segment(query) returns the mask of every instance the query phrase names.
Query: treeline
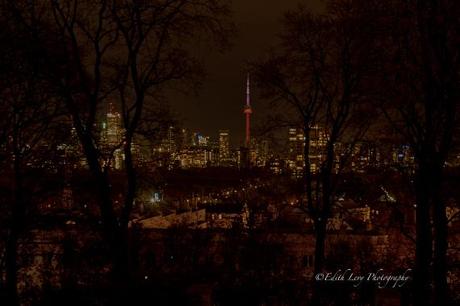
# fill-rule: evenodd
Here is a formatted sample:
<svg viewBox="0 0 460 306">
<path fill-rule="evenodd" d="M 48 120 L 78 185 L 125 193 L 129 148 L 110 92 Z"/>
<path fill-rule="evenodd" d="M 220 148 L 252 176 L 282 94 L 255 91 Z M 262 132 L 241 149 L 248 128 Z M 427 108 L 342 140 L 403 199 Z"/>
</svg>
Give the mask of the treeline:
<svg viewBox="0 0 460 306">
<path fill-rule="evenodd" d="M 415 174 L 411 177 L 416 210 L 416 249 L 413 282 L 413 305 L 450 305 L 453 292 L 449 292 L 447 277 L 448 221 L 446 215 L 446 195 L 442 191 L 446 162 L 458 136 L 459 82 L 459 55 L 460 5 L 459 1 L 391 0 L 382 1 L 332 0 L 326 1 L 326 8 L 321 14 L 315 13 L 303 6 L 284 14 L 280 42 L 261 60 L 252 63 L 252 69 L 262 93 L 274 110 L 267 121 L 268 127 L 289 126 L 300 128 L 304 131 L 304 208 L 313 218 L 316 238 L 315 257 L 315 273 L 323 272 L 324 267 L 326 226 L 332 215 L 341 175 L 358 143 L 367 139 L 379 140 L 388 139 L 409 145 L 415 156 Z M 323 157 L 316 173 L 312 172 L 309 159 L 318 149 L 312 147 L 309 137 L 314 126 L 320 126 L 326 133 Z M 321 299 L 329 293 L 322 291 L 317 282 L 312 301 L 314 305 L 323 303 Z"/>
<path fill-rule="evenodd" d="M 31 164 L 57 162 L 57 159 L 43 151 L 44 146 L 50 152 L 57 152 L 56 147 L 62 143 L 58 136 L 74 137 L 92 175 L 92 182 L 97 188 L 97 201 L 105 239 L 110 248 L 113 291 L 113 303 L 127 305 L 127 294 L 124 289 L 130 282 L 128 239 L 128 226 L 138 186 L 137 171 L 132 155 L 134 135 L 150 135 L 159 130 L 166 119 L 162 105 L 164 91 L 170 87 L 191 90 L 198 84 L 203 72 L 201 65 L 190 51 L 190 47 L 197 39 L 218 51 L 226 49 L 234 30 L 227 1 L 191 1 L 177 0 L 155 1 L 87 1 L 83 0 L 55 1 L 5 1 L 0 2 L 1 75 L 0 79 L 1 135 L 2 161 L 7 169 L 12 169 L 10 196 L 2 203 L 8 212 L 6 224 L 5 277 L 7 297 L 6 305 L 18 305 L 18 241 L 27 229 L 26 219 L 33 203 L 30 196 L 33 189 L 25 189 L 25 177 L 31 175 Z M 112 102 L 121 115 L 123 137 L 113 145 L 108 153 L 99 141 L 99 128 L 96 123 L 101 113 Z M 114 150 L 122 150 L 124 157 L 123 174 L 126 178 L 126 189 L 113 191 L 111 179 L 111 166 Z M 115 192 L 123 196 L 121 208 L 115 209 Z M 41 183 L 40 176 L 31 176 L 37 184 Z"/>
<path fill-rule="evenodd" d="M 15 1 L 3 0 L 0 4 L 0 126 L 1 170 L 9 175 L 10 184 L 1 194 L 6 229 L 4 265 L 7 305 L 18 305 L 18 242 L 28 229 L 28 217 L 37 198 L 51 188 L 32 165 L 58 160 L 56 153 L 63 139 L 74 137 L 90 171 L 96 190 L 104 238 L 110 249 L 113 304 L 129 305 L 129 294 L 125 289 L 130 285 L 128 225 L 139 185 L 138 174 L 132 155 L 134 135 L 151 135 L 158 131 L 166 119 L 162 102 L 166 89 L 194 89 L 203 74 L 202 66 L 190 51 L 195 41 L 202 41 L 219 51 L 227 48 L 234 32 L 228 1 L 208 0 L 121 1 L 115 0 Z M 446 161 L 455 143 L 458 127 L 460 43 L 460 2 L 453 0 L 330 0 L 321 14 L 312 13 L 302 6 L 285 14 L 279 44 L 262 60 L 252 63 L 251 69 L 264 95 L 274 106 L 283 105 L 283 112 L 274 109 L 270 124 L 297 126 L 303 129 L 305 137 L 304 208 L 314 221 L 315 238 L 315 272 L 321 272 L 325 265 L 326 227 L 334 208 L 341 172 L 346 166 L 356 144 L 367 137 L 393 136 L 410 145 L 415 155 L 416 170 L 413 179 L 413 193 L 416 199 L 416 249 L 412 296 L 414 305 L 449 305 L 452 301 L 447 281 L 448 220 L 446 214 L 446 198 L 442 191 Z M 97 121 L 102 111 L 111 103 L 115 104 L 121 116 L 123 137 L 108 153 L 99 141 Z M 312 151 L 309 139 L 311 129 L 318 124 L 328 132 L 322 161 L 317 174 L 312 172 L 308 159 Z M 114 150 L 123 151 L 126 188 L 121 191 L 123 199 L 116 209 L 111 170 Z M 315 305 L 323 304 L 328 292 L 316 285 L 311 301 Z M 341 150 L 339 164 L 336 172 L 336 157 L 341 143 L 350 144 Z"/>
</svg>

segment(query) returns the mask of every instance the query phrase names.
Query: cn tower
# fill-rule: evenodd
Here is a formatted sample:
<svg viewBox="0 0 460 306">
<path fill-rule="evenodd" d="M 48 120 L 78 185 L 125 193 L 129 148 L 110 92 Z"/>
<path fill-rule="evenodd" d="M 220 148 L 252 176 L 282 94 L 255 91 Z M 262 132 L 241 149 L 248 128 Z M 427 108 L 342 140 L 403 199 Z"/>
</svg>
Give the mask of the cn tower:
<svg viewBox="0 0 460 306">
<path fill-rule="evenodd" d="M 246 148 L 250 148 L 250 118 L 252 113 L 252 109 L 250 103 L 250 83 L 249 74 L 247 75 L 246 94 L 246 103 L 244 107 L 243 113 L 245 114 L 246 123 L 245 138 L 245 144 Z"/>
</svg>

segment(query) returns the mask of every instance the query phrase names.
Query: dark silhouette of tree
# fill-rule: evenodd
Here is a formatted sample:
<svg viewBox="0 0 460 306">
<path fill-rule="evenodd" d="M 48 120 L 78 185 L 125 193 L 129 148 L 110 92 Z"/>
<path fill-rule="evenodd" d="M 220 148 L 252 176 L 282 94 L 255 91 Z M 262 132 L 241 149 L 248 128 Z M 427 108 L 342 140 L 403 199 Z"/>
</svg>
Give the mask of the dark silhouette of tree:
<svg viewBox="0 0 460 306">
<path fill-rule="evenodd" d="M 113 271 L 115 283 L 121 286 L 128 284 L 129 269 L 128 265 L 127 228 L 137 189 L 137 173 L 132 154 L 133 139 L 143 120 L 155 121 L 145 116 L 153 114 L 147 110 L 167 86 L 184 81 L 194 80 L 200 71 L 198 64 L 188 50 L 188 46 L 194 39 L 211 40 L 220 48 L 226 47 L 232 30 L 227 2 L 223 1 L 208 1 L 168 0 L 155 2 L 141 1 L 70 1 L 62 1 L 9 3 L 15 18 L 35 33 L 34 39 L 42 48 L 38 55 L 48 59 L 46 67 L 50 77 L 59 89 L 89 167 L 99 191 L 99 205 L 107 241 L 113 250 Z M 110 177 L 111 156 L 105 159 L 99 139 L 98 118 L 102 109 L 107 106 L 111 101 L 121 113 L 123 128 L 122 139 L 113 149 L 122 148 L 124 155 L 124 171 L 128 188 L 123 192 L 124 201 L 120 211 L 115 208 Z M 49 46 L 57 46 L 65 50 L 61 58 L 55 56 L 55 50 Z M 55 39 L 48 37 L 51 32 Z"/>
<path fill-rule="evenodd" d="M 385 115 L 414 151 L 416 164 L 415 179 L 416 213 L 416 259 L 414 281 L 414 301 L 416 305 L 427 305 L 431 303 L 431 263 L 434 283 L 434 304 L 439 305 L 448 305 L 447 268 L 446 260 L 447 238 L 446 199 L 442 198 L 441 189 L 445 164 L 449 154 L 455 134 L 459 94 L 459 64 L 458 33 L 460 24 L 458 20 L 460 5 L 455 1 L 433 1 L 416 0 L 412 1 L 389 1 L 388 20 L 394 27 L 389 33 L 387 66 L 382 84 L 385 92 L 380 95 L 388 99 Z M 435 230 L 432 235 L 432 223 Z"/>
<path fill-rule="evenodd" d="M 0 62 L 2 69 L 0 80 L 0 97 L 2 130 L 0 137 L 0 161 L 2 165 L 2 175 L 10 177 L 7 188 L 11 194 L 3 204 L 7 215 L 5 221 L 7 232 L 5 251 L 5 274 L 7 301 L 7 305 L 18 305 L 18 251 L 19 241 L 24 238 L 36 213 L 36 209 L 32 204 L 37 201 L 42 193 L 40 185 L 46 180 L 38 180 L 36 176 L 49 174 L 51 167 L 58 168 L 56 154 L 58 145 L 66 136 L 57 129 L 58 122 L 62 124 L 63 112 L 58 100 L 55 96 L 56 92 L 52 85 L 42 79 L 43 76 L 37 68 L 41 63 L 29 55 L 34 50 L 27 44 L 30 38 L 26 33 L 19 35 L 11 21 L 2 16 L 1 22 L 3 30 L 0 37 L 0 42 L 3 50 Z"/>
<path fill-rule="evenodd" d="M 315 16 L 302 7 L 295 11 L 287 13 L 284 20 L 285 30 L 281 36 L 282 42 L 279 55 L 272 56 L 268 60 L 255 64 L 255 73 L 266 95 L 285 104 L 283 112 L 290 117 L 284 118 L 294 126 L 301 126 L 304 133 L 304 178 L 306 201 L 304 207 L 314 221 L 316 243 L 315 250 L 315 274 L 321 272 L 324 267 L 326 227 L 332 213 L 339 174 L 343 171 L 356 144 L 366 133 L 375 114 L 371 109 L 367 95 L 368 89 L 370 64 L 373 56 L 373 23 L 366 13 L 367 6 L 358 1 L 330 1 L 325 15 Z M 317 173 L 312 172 L 310 161 L 311 149 L 310 137 L 312 129 L 315 125 L 324 130 L 326 138 Z M 320 303 L 317 283 L 312 303 Z"/>
</svg>

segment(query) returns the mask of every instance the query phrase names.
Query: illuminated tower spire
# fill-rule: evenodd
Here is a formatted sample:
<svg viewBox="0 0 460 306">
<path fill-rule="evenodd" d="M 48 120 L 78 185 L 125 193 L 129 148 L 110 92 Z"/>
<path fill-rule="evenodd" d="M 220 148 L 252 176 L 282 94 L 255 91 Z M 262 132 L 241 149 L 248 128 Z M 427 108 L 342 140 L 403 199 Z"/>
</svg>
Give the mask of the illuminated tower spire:
<svg viewBox="0 0 460 306">
<path fill-rule="evenodd" d="M 250 117 L 252 113 L 252 109 L 250 103 L 250 83 L 249 74 L 247 75 L 246 92 L 246 103 L 244 107 L 243 113 L 245 114 L 246 121 L 245 140 L 245 145 L 248 149 L 249 148 L 250 144 Z"/>
</svg>

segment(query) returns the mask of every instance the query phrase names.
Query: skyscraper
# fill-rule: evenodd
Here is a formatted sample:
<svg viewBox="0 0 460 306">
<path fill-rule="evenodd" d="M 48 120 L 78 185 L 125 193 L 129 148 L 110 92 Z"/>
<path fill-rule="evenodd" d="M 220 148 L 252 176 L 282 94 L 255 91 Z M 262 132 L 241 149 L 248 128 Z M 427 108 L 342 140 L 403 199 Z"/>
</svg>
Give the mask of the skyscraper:
<svg viewBox="0 0 460 306">
<path fill-rule="evenodd" d="M 121 114 L 115 110 L 114 104 L 109 103 L 105 121 L 102 123 L 101 140 L 103 146 L 105 151 L 113 155 L 111 167 L 117 169 L 121 169 L 123 164 L 124 156 L 123 152 L 121 148 L 117 148 L 115 147 L 120 146 L 123 140 L 123 131 L 122 127 Z M 114 147 L 116 149 L 113 151 Z"/>
<path fill-rule="evenodd" d="M 122 139 L 122 130 L 121 115 L 115 109 L 112 103 L 110 103 L 109 106 L 109 110 L 107 114 L 107 127 L 106 125 L 107 140 L 108 144 L 112 146 L 115 146 L 120 144 Z"/>
<path fill-rule="evenodd" d="M 227 130 L 220 130 L 219 133 L 219 161 L 220 165 L 228 163 L 230 159 L 230 150 L 229 131 Z"/>
<path fill-rule="evenodd" d="M 303 176 L 304 168 L 306 163 L 305 162 L 304 151 L 306 138 L 302 129 L 296 128 L 290 128 L 288 131 L 288 167 L 292 172 L 293 176 L 299 178 Z M 308 159 L 312 173 L 317 173 L 323 160 L 325 147 L 326 146 L 327 138 L 326 131 L 322 128 L 318 126 L 314 126 L 310 128 L 309 139 L 309 154 Z"/>
<path fill-rule="evenodd" d="M 310 151 L 309 155 L 310 167 L 311 171 L 314 173 L 318 172 L 320 168 L 323 161 L 327 142 L 327 137 L 325 129 L 319 126 L 312 126 L 310 132 Z"/>
<path fill-rule="evenodd" d="M 303 174 L 303 170 L 305 165 L 304 154 L 305 139 L 304 134 L 302 130 L 297 128 L 289 128 L 288 133 L 288 167 L 292 172 L 293 177 L 301 177 Z"/>
<path fill-rule="evenodd" d="M 269 158 L 269 144 L 268 140 L 261 140 L 257 145 L 257 166 L 261 167 L 266 166 L 267 163 Z"/>
</svg>

